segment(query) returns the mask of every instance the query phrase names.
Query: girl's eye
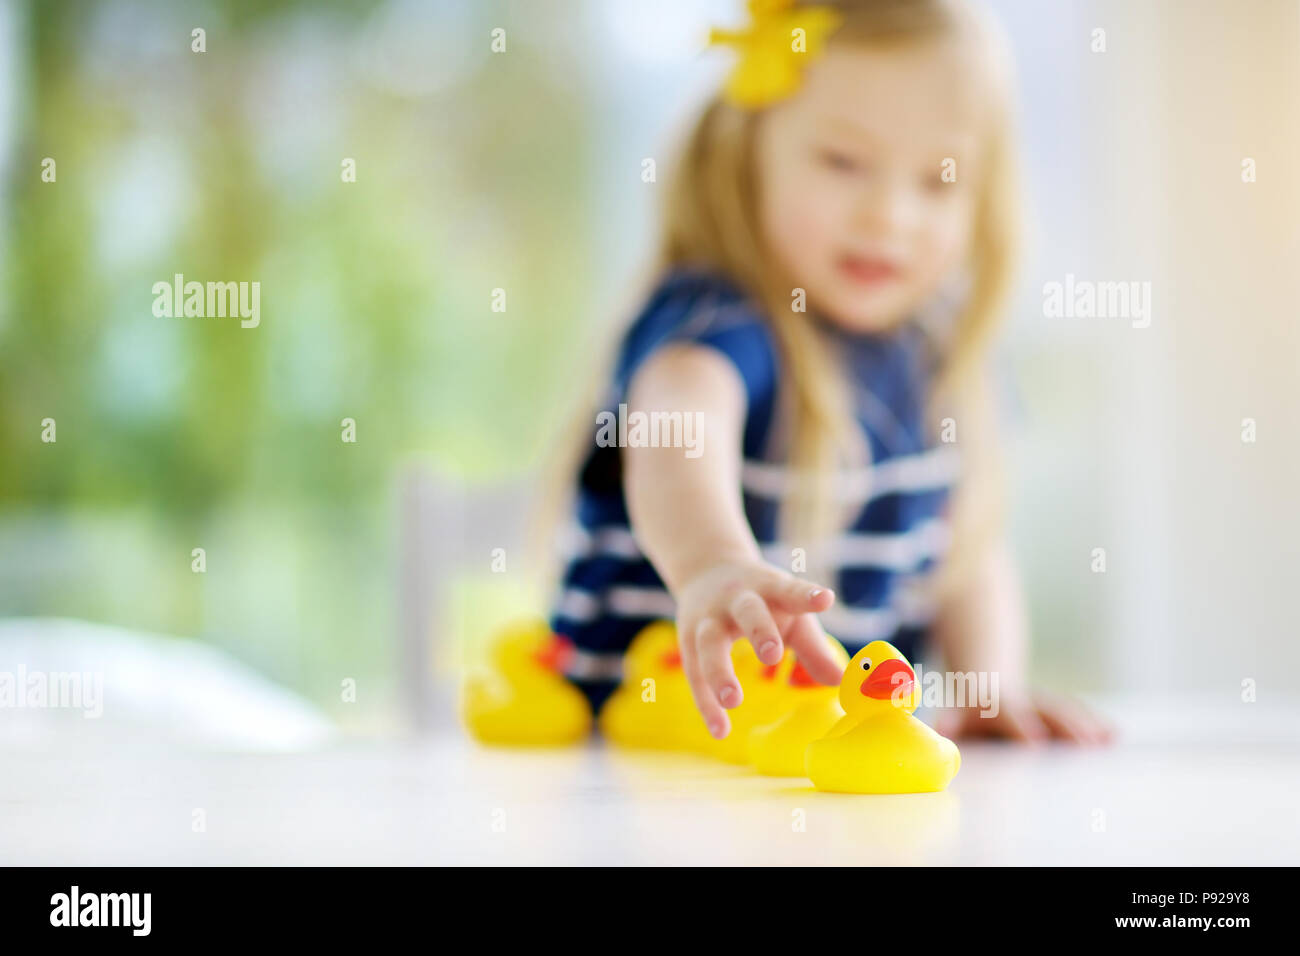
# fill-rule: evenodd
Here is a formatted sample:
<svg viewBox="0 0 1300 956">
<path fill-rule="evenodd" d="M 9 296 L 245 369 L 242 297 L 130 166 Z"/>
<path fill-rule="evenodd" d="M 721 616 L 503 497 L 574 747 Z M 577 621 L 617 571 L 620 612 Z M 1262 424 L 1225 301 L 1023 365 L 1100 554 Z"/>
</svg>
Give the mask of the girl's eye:
<svg viewBox="0 0 1300 956">
<path fill-rule="evenodd" d="M 863 658 L 861 662 L 861 669 L 865 671 L 870 669 L 872 663 L 869 658 Z"/>
<path fill-rule="evenodd" d="M 940 174 L 925 177 L 923 185 L 927 192 L 934 194 L 940 193 L 946 190 L 951 191 L 957 188 L 957 182 L 945 182 Z"/>
<path fill-rule="evenodd" d="M 823 150 L 820 154 L 821 162 L 829 168 L 839 172 L 850 173 L 857 172 L 860 168 L 857 162 L 848 156 L 833 150 Z"/>
</svg>

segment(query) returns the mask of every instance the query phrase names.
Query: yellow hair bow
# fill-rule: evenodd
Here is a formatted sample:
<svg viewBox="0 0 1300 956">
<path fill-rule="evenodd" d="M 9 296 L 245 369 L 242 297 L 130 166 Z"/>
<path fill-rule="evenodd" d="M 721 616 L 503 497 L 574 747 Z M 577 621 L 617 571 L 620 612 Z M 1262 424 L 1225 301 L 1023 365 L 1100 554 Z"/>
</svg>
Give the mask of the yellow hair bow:
<svg viewBox="0 0 1300 956">
<path fill-rule="evenodd" d="M 800 85 L 802 69 L 808 58 L 819 54 L 827 38 L 840 23 L 840 14 L 827 6 L 796 6 L 793 0 L 749 0 L 748 6 L 752 23 L 747 29 L 736 31 L 712 29 L 709 40 L 710 45 L 728 45 L 738 48 L 740 59 L 724 87 L 724 96 L 730 102 L 743 108 L 758 108 L 785 98 L 795 92 Z"/>
</svg>

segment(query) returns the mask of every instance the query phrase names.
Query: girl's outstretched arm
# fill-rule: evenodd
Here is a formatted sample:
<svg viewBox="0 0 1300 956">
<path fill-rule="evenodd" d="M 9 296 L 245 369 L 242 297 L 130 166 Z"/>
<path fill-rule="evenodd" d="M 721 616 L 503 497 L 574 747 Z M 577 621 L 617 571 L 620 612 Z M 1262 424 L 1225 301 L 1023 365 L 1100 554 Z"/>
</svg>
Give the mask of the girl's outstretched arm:
<svg viewBox="0 0 1300 956">
<path fill-rule="evenodd" d="M 843 672 L 815 615 L 833 604 L 833 592 L 765 564 L 744 514 L 740 490 L 742 441 L 747 395 L 737 369 L 716 350 L 698 345 L 674 345 L 658 351 L 637 371 L 628 388 L 628 413 L 675 412 L 698 415 L 700 456 L 689 459 L 679 447 L 627 447 L 622 450 L 625 492 L 635 538 L 676 600 L 678 634 L 684 669 L 698 707 L 712 736 L 723 739 L 731 729 L 726 710 L 739 705 L 744 696 L 732 665 L 730 649 L 734 639 L 747 638 L 764 664 L 778 663 L 788 643 L 813 678 L 825 684 L 838 684 Z"/>
</svg>

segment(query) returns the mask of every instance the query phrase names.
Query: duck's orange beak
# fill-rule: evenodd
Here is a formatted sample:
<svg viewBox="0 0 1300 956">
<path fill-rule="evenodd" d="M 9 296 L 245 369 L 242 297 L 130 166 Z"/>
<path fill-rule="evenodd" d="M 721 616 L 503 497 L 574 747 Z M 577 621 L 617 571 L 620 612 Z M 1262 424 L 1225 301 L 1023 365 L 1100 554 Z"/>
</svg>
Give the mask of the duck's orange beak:
<svg viewBox="0 0 1300 956">
<path fill-rule="evenodd" d="M 562 635 L 552 635 L 549 641 L 535 653 L 534 658 L 538 663 L 549 670 L 562 671 L 567 667 L 575 652 L 575 646 L 572 641 Z"/>
<path fill-rule="evenodd" d="M 886 700 L 896 693 L 903 698 L 912 694 L 915 683 L 915 672 L 906 662 L 896 659 L 889 659 L 876 666 L 860 687 L 860 692 L 869 698 L 881 700 Z"/>
<path fill-rule="evenodd" d="M 789 685 L 797 687 L 809 687 L 820 686 L 811 676 L 803 666 L 801 662 L 796 662 L 795 666 L 790 675 L 789 680 Z"/>
</svg>

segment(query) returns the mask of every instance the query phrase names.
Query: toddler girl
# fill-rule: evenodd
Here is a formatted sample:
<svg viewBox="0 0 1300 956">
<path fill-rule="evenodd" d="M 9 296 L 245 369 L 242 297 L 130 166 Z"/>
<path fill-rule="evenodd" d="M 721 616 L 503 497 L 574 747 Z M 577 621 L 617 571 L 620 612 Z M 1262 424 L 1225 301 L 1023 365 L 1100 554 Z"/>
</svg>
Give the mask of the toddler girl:
<svg viewBox="0 0 1300 956">
<path fill-rule="evenodd" d="M 694 451 L 660 441 L 590 442 L 577 479 L 576 537 L 550 627 L 576 645 L 563 667 L 597 710 L 618 681 L 622 653 L 635 635 L 656 618 L 676 619 L 683 667 L 708 732 L 721 739 L 730 731 L 728 712 L 745 698 L 729 653 L 734 640 L 749 640 L 763 663 L 776 663 L 789 646 L 813 680 L 837 685 L 843 669 L 824 636 L 834 634 L 850 652 L 875 639 L 889 640 L 913 660 L 930 637 L 950 670 L 998 672 L 998 716 L 983 719 L 971 708 L 944 711 L 941 731 L 1094 742 L 1106 738 L 1105 727 L 1078 705 L 1029 695 L 1024 685 L 1025 623 L 1017 576 L 998 525 L 995 442 L 983 354 L 1009 282 L 1015 226 L 1009 86 L 996 35 L 973 9 L 955 0 L 851 0 L 813 5 L 783 0 L 751 0 L 749 28 L 714 38 L 734 48 L 738 63 L 722 93 L 704 109 L 689 136 L 668 196 L 658 283 L 622 340 L 602 420 L 659 412 L 698 424 Z"/>
</svg>

